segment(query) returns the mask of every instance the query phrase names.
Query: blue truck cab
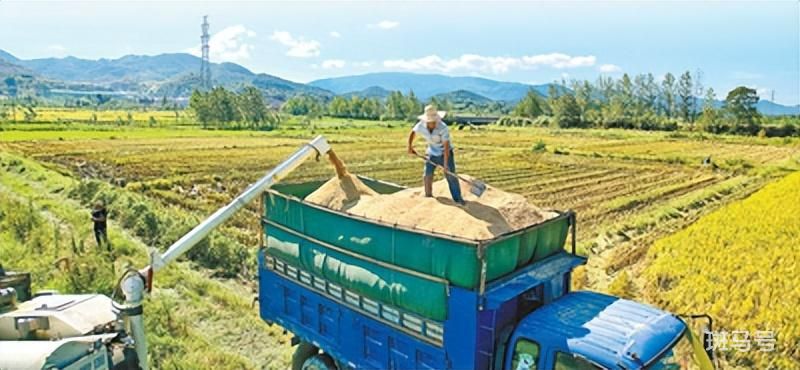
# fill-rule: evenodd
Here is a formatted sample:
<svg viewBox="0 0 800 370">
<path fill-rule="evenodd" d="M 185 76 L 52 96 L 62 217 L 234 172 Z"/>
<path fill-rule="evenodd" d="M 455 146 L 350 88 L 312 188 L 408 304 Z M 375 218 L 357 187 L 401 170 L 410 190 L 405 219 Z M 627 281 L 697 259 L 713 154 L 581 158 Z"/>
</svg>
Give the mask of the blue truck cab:
<svg viewBox="0 0 800 370">
<path fill-rule="evenodd" d="M 477 243 L 473 249 L 459 249 L 466 241 L 420 230 L 409 230 L 321 207 L 302 201 L 320 182 L 281 186 L 266 191 L 263 199 L 265 240 L 258 256 L 260 316 L 268 323 L 278 324 L 295 336 L 292 369 L 682 369 L 687 361 L 675 356 L 677 346 L 685 346 L 687 326 L 679 317 L 647 305 L 594 292 L 570 292 L 571 271 L 587 260 L 575 254 L 575 213 L 563 211 L 558 217 L 487 243 Z M 398 191 L 398 185 L 362 178 L 367 185 L 380 192 Z M 572 236 L 572 251 L 564 250 L 568 229 Z M 464 280 L 465 271 L 475 273 L 475 280 Z M 473 270 L 460 270 L 475 261 Z M 449 249 L 444 258 L 440 250 Z"/>
</svg>

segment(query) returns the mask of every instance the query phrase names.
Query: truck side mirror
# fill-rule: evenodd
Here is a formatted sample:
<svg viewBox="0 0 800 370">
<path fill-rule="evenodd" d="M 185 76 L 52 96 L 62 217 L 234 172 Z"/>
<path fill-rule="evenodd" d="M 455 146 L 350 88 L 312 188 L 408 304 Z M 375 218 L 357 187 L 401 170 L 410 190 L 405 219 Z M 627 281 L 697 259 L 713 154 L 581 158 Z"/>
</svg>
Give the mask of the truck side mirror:
<svg viewBox="0 0 800 370">
<path fill-rule="evenodd" d="M 713 349 L 714 349 L 713 336 L 714 335 L 713 328 L 713 319 L 707 314 L 697 314 L 693 315 L 680 315 L 693 320 L 698 319 L 704 319 L 708 322 L 702 327 L 703 341 L 703 346 L 706 353 L 709 359 L 713 362 L 714 358 L 714 354 Z"/>
</svg>

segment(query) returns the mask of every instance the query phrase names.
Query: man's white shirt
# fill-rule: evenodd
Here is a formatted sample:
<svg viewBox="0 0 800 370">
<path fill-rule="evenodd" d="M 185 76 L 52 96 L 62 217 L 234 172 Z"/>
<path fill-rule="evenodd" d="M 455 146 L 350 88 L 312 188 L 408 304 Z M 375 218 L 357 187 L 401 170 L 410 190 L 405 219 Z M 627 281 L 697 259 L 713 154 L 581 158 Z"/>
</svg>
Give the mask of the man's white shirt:
<svg viewBox="0 0 800 370">
<path fill-rule="evenodd" d="M 419 120 L 412 129 L 413 132 L 425 138 L 428 144 L 426 152 L 429 156 L 442 156 L 444 147 L 443 145 L 444 141 L 448 141 L 451 149 L 454 146 L 451 140 L 449 130 L 446 124 L 440 120 L 431 132 L 427 127 L 426 121 Z"/>
</svg>

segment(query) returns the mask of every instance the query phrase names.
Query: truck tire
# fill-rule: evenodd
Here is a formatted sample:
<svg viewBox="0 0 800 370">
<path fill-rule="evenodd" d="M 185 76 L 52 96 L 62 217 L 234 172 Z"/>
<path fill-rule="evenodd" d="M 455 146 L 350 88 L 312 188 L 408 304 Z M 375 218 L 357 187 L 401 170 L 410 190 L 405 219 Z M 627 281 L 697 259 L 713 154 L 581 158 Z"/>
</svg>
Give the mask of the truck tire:
<svg viewBox="0 0 800 370">
<path fill-rule="evenodd" d="M 319 348 L 310 343 L 306 342 L 299 342 L 292 356 L 292 363 L 291 370 L 302 370 L 304 365 L 305 361 L 319 353 Z"/>
<path fill-rule="evenodd" d="M 326 354 L 318 354 L 309 358 L 304 362 L 301 370 L 336 370 L 337 368 L 334 361 L 331 357 Z"/>
</svg>

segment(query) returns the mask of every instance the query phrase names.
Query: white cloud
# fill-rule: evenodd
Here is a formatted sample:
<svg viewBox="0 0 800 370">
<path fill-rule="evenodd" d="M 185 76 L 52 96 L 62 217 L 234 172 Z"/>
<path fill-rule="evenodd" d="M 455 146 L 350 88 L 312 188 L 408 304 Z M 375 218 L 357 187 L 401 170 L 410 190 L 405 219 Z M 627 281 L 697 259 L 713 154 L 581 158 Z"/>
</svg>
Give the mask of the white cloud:
<svg viewBox="0 0 800 370">
<path fill-rule="evenodd" d="M 326 60 L 321 63 L 322 68 L 325 69 L 342 68 L 344 67 L 346 63 L 344 60 L 336 59 L 332 59 L 330 60 Z"/>
<path fill-rule="evenodd" d="M 223 29 L 210 37 L 209 42 L 209 56 L 212 62 L 226 61 L 227 62 L 240 62 L 251 58 L 251 53 L 255 46 L 247 42 L 247 40 L 256 36 L 256 33 L 242 25 L 234 25 Z M 201 56 L 200 44 L 185 51 L 196 56 Z"/>
<path fill-rule="evenodd" d="M 306 40 L 301 37 L 294 37 L 289 32 L 283 31 L 276 31 L 271 35 L 270 39 L 288 47 L 286 54 L 287 56 L 304 58 L 316 56 L 320 55 L 320 49 L 321 45 L 318 41 L 312 40 Z"/>
<path fill-rule="evenodd" d="M 368 27 L 371 28 L 378 28 L 386 30 L 392 29 L 398 27 L 400 23 L 396 21 L 388 20 L 383 20 L 379 22 L 374 24 L 369 24 Z"/>
<path fill-rule="evenodd" d="M 63 45 L 59 44 L 52 44 L 47 46 L 47 50 L 54 53 L 61 54 L 62 54 L 66 52 L 66 49 Z"/>
<path fill-rule="evenodd" d="M 335 31 L 331 31 L 329 34 L 330 37 L 335 38 L 340 38 L 341 36 L 341 34 L 339 32 Z"/>
<path fill-rule="evenodd" d="M 596 62 L 596 56 L 571 56 L 561 53 L 551 53 L 549 54 L 544 54 L 532 56 L 523 56 L 522 59 L 526 64 L 533 66 L 548 66 L 559 69 L 565 68 L 586 67 L 593 66 Z"/>
<path fill-rule="evenodd" d="M 600 72 L 607 73 L 614 73 L 621 72 L 622 68 L 616 65 L 612 64 L 603 64 L 598 68 Z"/>
<path fill-rule="evenodd" d="M 516 57 L 494 56 L 485 56 L 473 54 L 465 54 L 453 59 L 443 59 L 436 54 L 414 59 L 385 60 L 382 65 L 387 68 L 418 71 L 456 72 L 479 72 L 497 74 L 506 73 L 513 69 L 535 69 L 541 67 L 549 67 L 559 69 L 585 67 L 593 66 L 596 62 L 596 56 L 571 56 L 560 53 L 552 53 L 539 55 Z"/>
<path fill-rule="evenodd" d="M 361 62 L 355 63 L 356 66 L 367 68 L 372 66 L 374 64 L 370 61 L 363 61 Z"/>
</svg>

